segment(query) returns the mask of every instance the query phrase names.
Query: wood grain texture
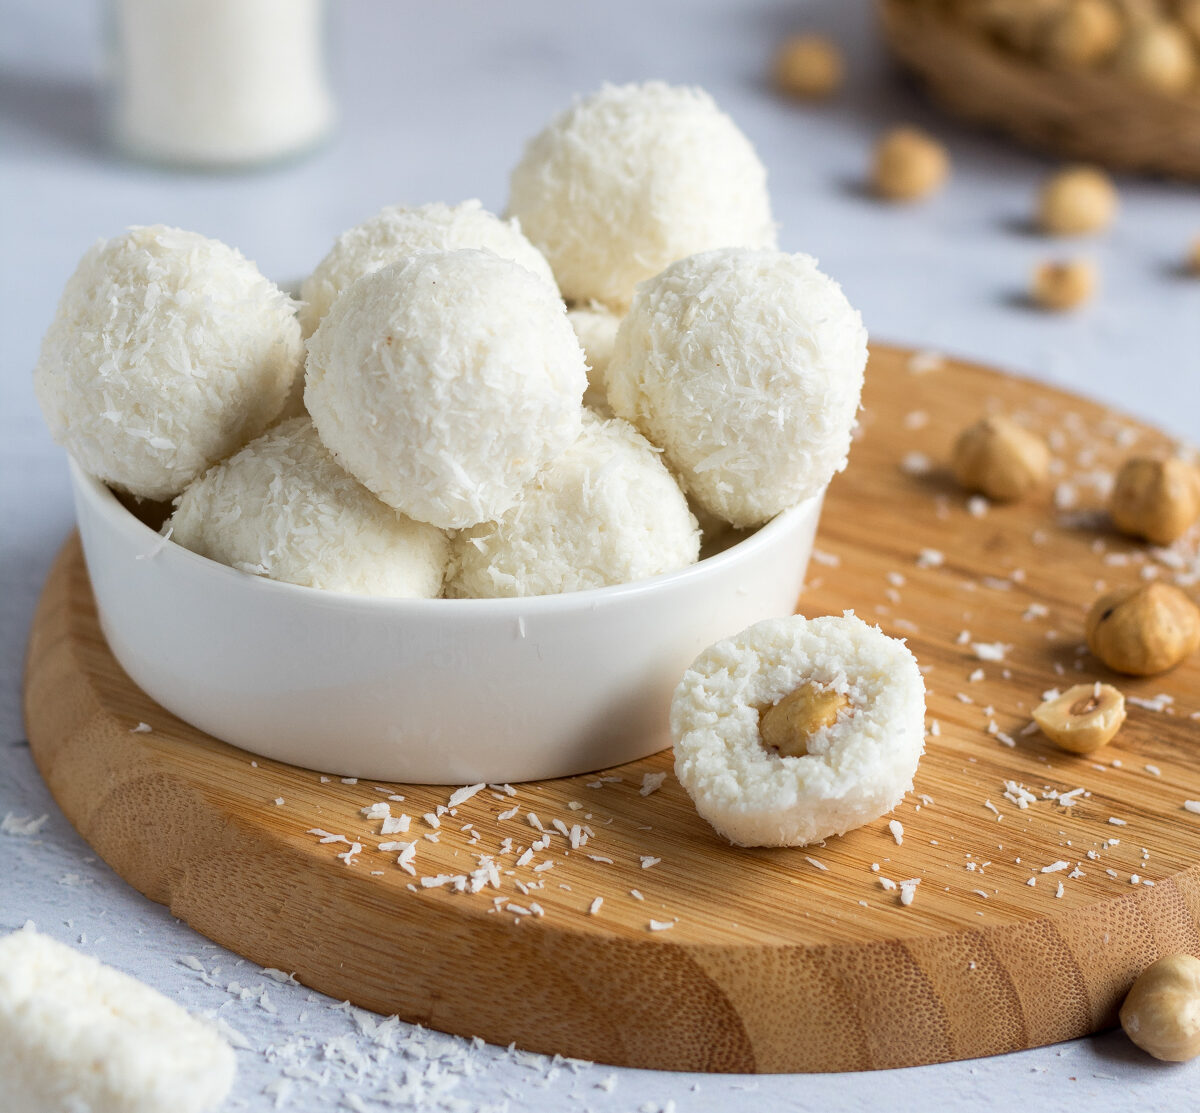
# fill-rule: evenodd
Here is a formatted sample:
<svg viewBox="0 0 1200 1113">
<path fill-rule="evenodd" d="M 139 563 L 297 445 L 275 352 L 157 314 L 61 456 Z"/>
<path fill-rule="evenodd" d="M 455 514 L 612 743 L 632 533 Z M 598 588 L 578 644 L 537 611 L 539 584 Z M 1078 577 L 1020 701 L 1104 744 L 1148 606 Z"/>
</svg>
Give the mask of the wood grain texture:
<svg viewBox="0 0 1200 1113">
<path fill-rule="evenodd" d="M 117 873 L 210 938 L 336 997 L 442 1030 L 628 1066 L 715 1071 L 832 1071 L 903 1066 L 991 1054 L 1068 1039 L 1109 1025 L 1134 975 L 1161 954 L 1200 951 L 1200 817 L 1182 806 L 1200 796 L 1200 662 L 1193 658 L 1165 677 L 1115 679 L 1080 648 L 1084 610 L 1101 588 L 1155 574 L 1194 585 L 1196 536 L 1158 555 L 1111 533 L 1102 514 L 1104 476 L 1127 451 L 1164 446 L 1165 438 L 1099 406 L 975 366 L 924 360 L 876 347 L 852 465 L 832 484 L 801 610 L 812 615 L 852 608 L 910 642 L 927 673 L 931 733 L 914 791 L 894 813 L 905 831 L 899 846 L 883 819 L 817 848 L 749 850 L 727 846 L 700 820 L 672 775 L 669 753 L 604 773 L 480 792 L 430 826 L 422 817 L 448 802 L 448 789 L 390 785 L 392 811 L 413 817 L 410 833 L 385 836 L 358 812 L 385 793 L 260 759 L 198 734 L 156 706 L 119 670 L 100 633 L 77 539 L 68 541 L 48 581 L 31 634 L 26 681 L 26 720 L 35 759 L 65 814 Z M 1006 508 L 968 502 L 941 469 L 956 431 L 988 409 L 1012 414 L 1049 436 L 1056 456 L 1058 490 Z M 1061 753 L 1024 728 L 1043 691 L 1087 679 L 1111 680 L 1140 700 L 1114 744 L 1088 758 Z M 501 886 L 474 893 L 421 885 L 420 878 L 468 874 L 481 854 L 497 855 Z M 417 839 L 416 877 L 377 843 Z M 538 835 L 529 812 L 551 833 L 549 845 L 526 861 L 520 855 Z M 921 881 L 908 907 L 885 882 Z M 551 821 L 592 831 L 575 849 Z M 315 828 L 362 844 L 346 862 L 347 843 L 320 843 Z M 975 644 L 1004 645 L 1003 661 L 980 660 Z M 661 789 L 642 795 L 643 774 L 668 772 Z M 1065 807 L 1050 794 L 1086 789 Z"/>
</svg>

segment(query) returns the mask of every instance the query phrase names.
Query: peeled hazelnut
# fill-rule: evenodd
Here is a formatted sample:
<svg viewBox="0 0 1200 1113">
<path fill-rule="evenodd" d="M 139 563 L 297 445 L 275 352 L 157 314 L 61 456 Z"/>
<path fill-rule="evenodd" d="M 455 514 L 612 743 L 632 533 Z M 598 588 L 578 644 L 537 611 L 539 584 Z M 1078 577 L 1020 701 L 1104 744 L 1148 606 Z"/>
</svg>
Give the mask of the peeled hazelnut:
<svg viewBox="0 0 1200 1113">
<path fill-rule="evenodd" d="M 1067 236 L 1087 234 L 1105 229 L 1113 222 L 1117 210 L 1118 198 L 1117 192 L 1108 176 L 1099 170 L 1084 166 L 1066 168 L 1052 176 L 1041 189 L 1038 205 L 1038 222 L 1043 231 L 1053 235 Z"/>
<path fill-rule="evenodd" d="M 1180 26 L 1164 21 L 1153 21 L 1132 28 L 1124 40 L 1115 61 L 1117 71 L 1133 83 L 1151 91 L 1171 95 L 1184 92 L 1192 82 L 1197 72 L 1196 58 L 1189 36 Z"/>
<path fill-rule="evenodd" d="M 812 34 L 791 36 L 783 43 L 775 57 L 773 73 L 775 84 L 782 92 L 801 99 L 821 99 L 830 95 L 841 85 L 843 74 L 843 62 L 841 53 L 835 44 L 825 37 Z"/>
<path fill-rule="evenodd" d="M 1046 479 L 1049 462 L 1049 450 L 1041 438 L 1004 417 L 988 416 L 960 433 L 953 450 L 951 465 L 956 478 L 967 489 L 980 492 L 997 501 L 1012 501 L 1020 498 Z"/>
<path fill-rule="evenodd" d="M 1123 31 L 1121 18 L 1109 0 L 1072 0 L 1048 19 L 1043 31 L 1043 51 L 1050 61 L 1065 68 L 1089 67 L 1098 63 L 1110 55 L 1120 43 Z"/>
<path fill-rule="evenodd" d="M 924 197 L 942 186 L 949 175 L 949 157 L 944 147 L 934 138 L 914 128 L 903 127 L 891 131 L 880 140 L 874 151 L 871 181 L 877 195 L 888 200 L 909 201 Z"/>
<path fill-rule="evenodd" d="M 760 713 L 759 731 L 765 746 L 779 752 L 781 756 L 799 757 L 807 754 L 808 739 L 819 730 L 834 725 L 840 712 L 850 704 L 847 697 L 835 691 L 819 688 L 806 682 Z"/>
<path fill-rule="evenodd" d="M 1148 967 L 1134 982 L 1120 1010 L 1119 1016 L 1122 1027 L 1132 1041 L 1155 1058 L 1171 1062 L 1185 1062 L 1200 1055 L 1200 959 L 1188 954 L 1177 954 L 1159 959 Z"/>
<path fill-rule="evenodd" d="M 1125 588 L 1105 594 L 1093 604 L 1086 621 L 1086 639 L 1089 649 L 1109 668 L 1126 674 L 1147 676 L 1165 672 L 1181 662 L 1200 646 L 1200 610 L 1181 589 L 1165 583 L 1151 582 L 1135 588 Z"/>
<path fill-rule="evenodd" d="M 1048 738 L 1062 749 L 1077 754 L 1090 753 L 1110 741 L 1116 734 L 1126 718 L 1124 695 L 1114 687 L 1098 683 L 1075 685 L 1058 697 L 1044 702 L 1033 711 L 1033 719 Z"/>
<path fill-rule="evenodd" d="M 1044 309 L 1058 311 L 1073 309 L 1088 301 L 1093 296 L 1096 285 L 1096 273 L 1094 265 L 1084 260 L 1054 261 L 1041 264 L 1035 270 L 1031 296 L 1034 304 Z"/>
<path fill-rule="evenodd" d="M 1146 539 L 1156 544 L 1167 545 L 1183 535 L 1200 516 L 1200 472 L 1183 460 L 1146 457 L 1131 457 L 1120 466 L 1110 498 L 1109 512 L 1114 524 L 1121 532 Z"/>
</svg>

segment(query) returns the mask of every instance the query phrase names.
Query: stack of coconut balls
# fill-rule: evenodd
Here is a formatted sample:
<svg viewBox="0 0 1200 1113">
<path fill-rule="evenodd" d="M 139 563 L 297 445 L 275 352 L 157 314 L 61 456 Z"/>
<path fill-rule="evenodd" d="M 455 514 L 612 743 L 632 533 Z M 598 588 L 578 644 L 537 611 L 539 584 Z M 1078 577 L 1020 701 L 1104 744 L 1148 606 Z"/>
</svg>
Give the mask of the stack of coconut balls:
<svg viewBox="0 0 1200 1113">
<path fill-rule="evenodd" d="M 342 235 L 304 283 L 298 306 L 234 249 L 200 235 L 160 226 L 134 228 L 89 250 L 66 287 L 34 372 L 37 395 L 52 431 L 84 470 L 136 498 L 175 501 L 165 530 L 181 546 L 249 573 L 332 591 L 403 597 L 529 596 L 601 587 L 677 570 L 699 559 L 700 528 L 751 527 L 818 493 L 845 464 L 866 361 L 866 334 L 858 314 L 812 258 L 777 251 L 764 169 L 747 139 L 703 91 L 652 83 L 603 88 L 564 112 L 531 141 L 513 174 L 508 219 L 494 217 L 475 202 L 388 208 Z"/>
</svg>

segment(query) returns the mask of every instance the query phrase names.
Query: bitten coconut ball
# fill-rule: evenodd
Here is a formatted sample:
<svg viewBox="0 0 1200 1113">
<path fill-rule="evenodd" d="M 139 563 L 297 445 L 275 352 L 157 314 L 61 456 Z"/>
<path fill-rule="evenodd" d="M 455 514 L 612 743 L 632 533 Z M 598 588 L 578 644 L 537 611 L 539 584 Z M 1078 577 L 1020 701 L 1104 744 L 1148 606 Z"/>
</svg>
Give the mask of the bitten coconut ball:
<svg viewBox="0 0 1200 1113">
<path fill-rule="evenodd" d="M 520 501 L 496 522 L 487 522 L 458 534 L 453 544 L 452 571 L 446 594 L 465 597 L 501 597 L 555 594 L 635 581 L 687 566 L 697 561 L 700 541 L 698 527 L 683 494 L 652 446 L 626 422 L 585 413 L 582 432 L 577 441 L 542 472 Z"/>
<path fill-rule="evenodd" d="M 687 671 L 673 697 L 670 718 L 677 776 L 703 818 L 732 843 L 747 846 L 805 845 L 852 830 L 892 810 L 910 789 L 924 746 L 924 683 L 915 659 L 905 645 L 847 613 L 841 617 L 771 619 L 760 622 L 704 651 Z"/>
<path fill-rule="evenodd" d="M 637 283 L 656 274 L 673 261 L 698 252 L 729 246 L 775 247 L 775 236 L 764 168 L 747 138 L 704 90 L 653 83 L 606 86 L 558 116 L 529 143 L 511 178 L 509 212 L 518 217 L 527 236 L 547 256 L 565 298 L 574 302 L 598 301 L 618 307 L 628 306 Z"/>
<path fill-rule="evenodd" d="M 484 209 L 479 200 L 470 200 L 453 207 L 438 202 L 415 207 L 387 206 L 368 220 L 344 232 L 301 287 L 300 322 L 306 337 L 311 335 L 340 292 L 362 276 L 422 251 L 443 251 L 471 248 L 486 250 L 517 263 L 541 277 L 557 290 L 550 265 L 522 233 L 517 219 L 502 220 Z"/>
<path fill-rule="evenodd" d="M 583 399 L 583 404 L 604 417 L 613 416 L 607 402 L 606 375 L 620 321 L 620 315 L 593 301 L 586 306 L 574 308 L 568 311 L 568 318 L 584 351 L 588 367 L 588 386 Z"/>
<path fill-rule="evenodd" d="M 137 496 L 162 500 L 175 495 L 206 469 L 259 434 L 280 414 L 302 365 L 303 347 L 292 301 L 235 249 L 197 234 L 163 226 L 137 227 L 89 249 L 66 285 L 34 371 L 34 389 L 52 434 L 86 471 L 109 484 Z"/>
<path fill-rule="evenodd" d="M 415 522 L 378 500 L 334 461 L 306 416 L 282 423 L 206 473 L 183 493 L 167 526 L 173 540 L 194 552 L 244 572 L 296 584 L 340 592 L 391 597 L 430 598 L 440 595 L 449 556 L 449 541 L 444 533 L 431 525 Z"/>
<path fill-rule="evenodd" d="M 563 304 L 543 280 L 517 264 L 482 250 L 422 253 L 363 277 L 339 297 L 309 342 L 305 401 L 321 439 L 344 467 L 385 502 L 413 518 L 444 528 L 462 528 L 497 518 L 513 505 L 537 472 L 572 444 L 580 432 L 587 365 Z"/>
<path fill-rule="evenodd" d="M 835 473 L 845 467 L 867 359 L 866 329 L 836 282 L 820 272 L 811 256 L 729 248 L 683 259 L 639 287 L 634 303 L 621 325 L 606 376 L 609 405 L 665 451 L 666 461 L 693 499 L 707 511 L 739 527 L 758 525 L 785 509 L 821 492 Z"/>
</svg>

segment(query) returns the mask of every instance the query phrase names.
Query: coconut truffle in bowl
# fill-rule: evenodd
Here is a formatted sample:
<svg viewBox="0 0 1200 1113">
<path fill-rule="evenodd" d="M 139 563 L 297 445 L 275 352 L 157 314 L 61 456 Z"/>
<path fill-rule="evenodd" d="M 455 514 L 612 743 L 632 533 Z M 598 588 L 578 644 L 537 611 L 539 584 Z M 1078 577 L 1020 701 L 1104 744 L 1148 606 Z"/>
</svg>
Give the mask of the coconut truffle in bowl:
<svg viewBox="0 0 1200 1113">
<path fill-rule="evenodd" d="M 418 520 L 444 528 L 464 528 L 499 517 L 513 504 L 538 471 L 573 443 L 581 428 L 581 401 L 587 383 L 585 359 L 562 303 L 545 281 L 519 265 L 483 250 L 422 253 L 364 276 L 338 298 L 309 342 L 305 401 L 321 439 L 346 469 L 387 504 Z"/>
<path fill-rule="evenodd" d="M 65 287 L 34 371 L 34 388 L 51 433 L 86 471 L 114 487 L 140 497 L 161 500 L 174 496 L 211 465 L 258 435 L 279 415 L 302 365 L 303 347 L 292 301 L 237 251 L 213 239 L 167 226 L 132 227 L 123 235 L 96 244 L 86 253 Z"/>
<path fill-rule="evenodd" d="M 583 400 L 584 404 L 601 416 L 612 417 L 611 409 L 608 405 L 605 378 L 620 322 L 618 314 L 596 302 L 580 306 L 568 310 L 568 317 L 584 351 L 588 366 L 588 387 Z"/>
<path fill-rule="evenodd" d="M 517 220 L 502 220 L 484 209 L 478 200 L 469 200 L 456 206 L 434 203 L 412 207 L 390 205 L 362 223 L 344 232 L 302 285 L 299 318 L 306 337 L 311 335 L 340 292 L 362 276 L 423 251 L 442 251 L 471 248 L 487 250 L 521 265 L 557 289 L 548 262 L 522 233 Z"/>
<path fill-rule="evenodd" d="M 764 168 L 748 139 L 703 90 L 650 82 L 643 84 L 607 85 L 561 114 L 530 141 L 511 178 L 509 212 L 519 218 L 526 235 L 547 257 L 564 296 L 576 304 L 594 300 L 621 308 L 631 302 L 635 285 L 679 258 L 725 246 L 774 247 L 775 237 Z"/>
<path fill-rule="evenodd" d="M 539 476 L 516 505 L 498 520 L 460 532 L 454 541 L 448 595 L 470 597 L 524 596 L 554 594 L 636 581 L 687 566 L 697 560 L 700 541 L 698 527 L 679 488 L 652 446 L 627 423 L 585 413 L 580 438 Z"/>
<path fill-rule="evenodd" d="M 201 555 L 255 575 L 326 590 L 390 597 L 427 598 L 439 596 L 448 559 L 448 539 L 438 528 L 413 521 L 384 504 L 339 467 L 321 443 L 309 419 L 301 417 L 282 423 L 209 471 L 184 491 L 167 526 L 172 540 Z"/>
<path fill-rule="evenodd" d="M 904 644 L 849 614 L 839 617 L 767 619 L 711 646 L 696 659 L 678 686 L 671 705 L 671 729 L 675 744 L 675 772 L 702 817 L 732 843 L 749 846 L 806 845 L 860 826 L 892 810 L 909 790 L 924 747 L 924 684 L 915 658 Z"/>
<path fill-rule="evenodd" d="M 609 405 L 664 451 L 667 463 L 694 501 L 715 516 L 740 527 L 757 525 L 823 490 L 834 474 L 845 467 L 867 359 L 867 335 L 860 316 L 834 281 L 820 271 L 812 257 L 767 250 L 725 249 L 685 258 L 639 286 L 634 302 L 621 324 L 606 375 Z"/>
</svg>

